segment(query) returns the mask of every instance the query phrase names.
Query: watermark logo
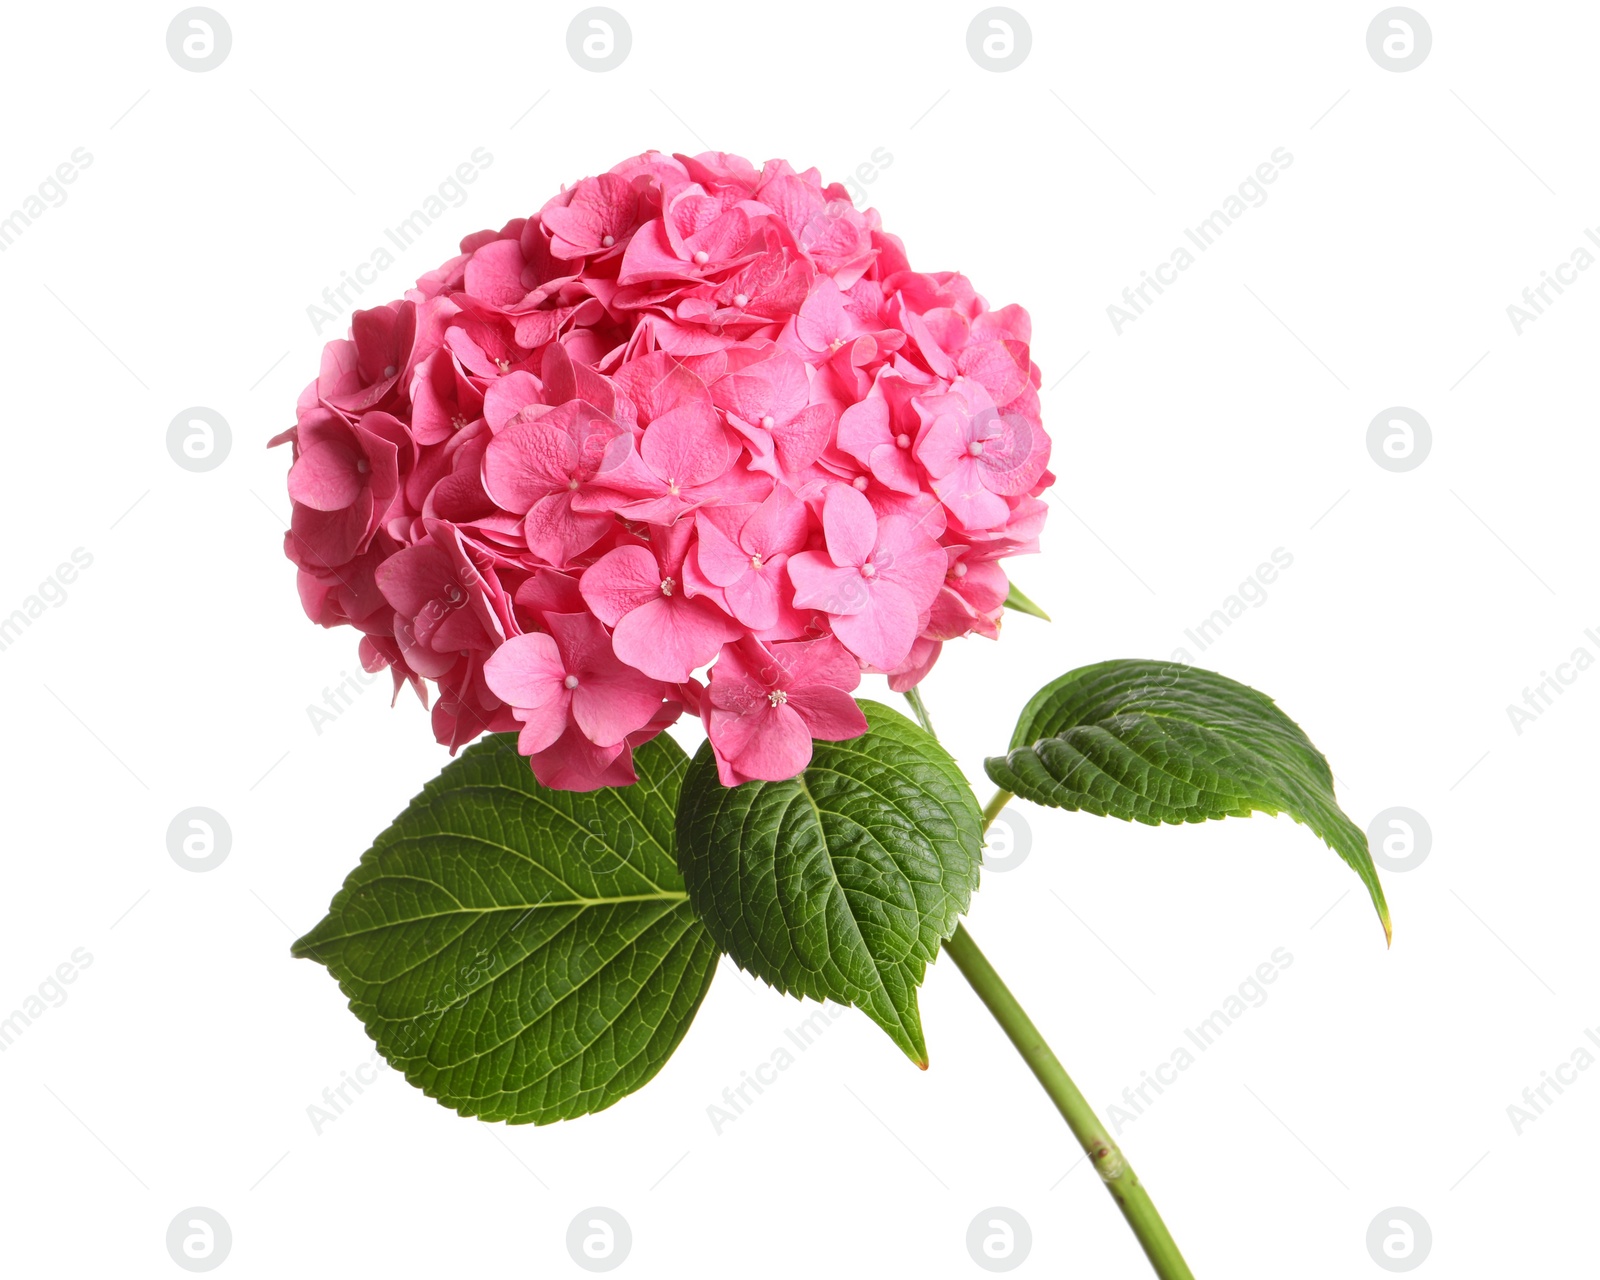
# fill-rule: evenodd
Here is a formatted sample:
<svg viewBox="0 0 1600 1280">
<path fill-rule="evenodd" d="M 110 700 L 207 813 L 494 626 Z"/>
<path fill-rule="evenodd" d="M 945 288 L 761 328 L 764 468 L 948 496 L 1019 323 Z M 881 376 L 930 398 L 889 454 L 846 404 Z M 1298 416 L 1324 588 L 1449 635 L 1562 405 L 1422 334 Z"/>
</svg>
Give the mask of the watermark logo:
<svg viewBox="0 0 1600 1280">
<path fill-rule="evenodd" d="M 569 1255 L 580 1268 L 593 1272 L 608 1272 L 621 1266 L 627 1258 L 632 1246 L 631 1229 L 626 1219 L 616 1210 L 602 1206 L 593 1206 L 576 1215 L 569 1226 L 566 1239 Z"/>
<path fill-rule="evenodd" d="M 996 872 L 1008 872 L 1020 866 L 1031 850 L 1032 836 L 1031 828 L 1021 811 L 1008 805 L 992 822 L 987 830 L 983 856 L 983 868 Z"/>
<path fill-rule="evenodd" d="M 195 1206 L 184 1210 L 176 1215 L 167 1229 L 166 1238 L 167 1249 L 173 1261 L 183 1270 L 191 1272 L 208 1272 L 220 1267 L 229 1255 L 232 1245 L 231 1228 L 222 1214 L 208 1207 Z"/>
<path fill-rule="evenodd" d="M 1426 1219 L 1414 1209 L 1397 1206 L 1381 1211 L 1372 1221 L 1367 1231 L 1367 1249 L 1374 1262 L 1383 1270 L 1394 1273 L 1409 1272 L 1421 1266 L 1431 1251 L 1432 1233 Z"/>
<path fill-rule="evenodd" d="M 973 1261 L 984 1270 L 997 1273 L 1013 1271 L 1023 1265 L 1031 1250 L 1032 1240 L 1031 1229 L 1025 1218 L 1016 1210 L 1003 1206 L 993 1206 L 975 1215 L 966 1232 L 967 1250 Z"/>
<path fill-rule="evenodd" d="M 224 862 L 231 849 L 231 828 L 225 819 L 214 810 L 203 807 L 192 807 L 181 812 L 172 819 L 167 831 L 167 844 L 169 853 L 175 863 L 187 871 L 202 872 L 213 870 Z"/>
<path fill-rule="evenodd" d="M 231 29 L 225 18 L 214 10 L 203 7 L 194 7 L 182 11 L 173 18 L 166 32 L 167 49 L 174 62 L 186 71 L 203 72 L 215 69 L 227 58 L 231 49 Z"/>
<path fill-rule="evenodd" d="M 967 32 L 967 46 L 972 59 L 983 69 L 993 72 L 1010 71 L 1021 65 L 1030 54 L 1032 41 L 1031 29 L 1025 18 L 1014 10 L 1002 7 L 993 7 L 980 12 L 972 19 Z"/>
<path fill-rule="evenodd" d="M 1379 868 L 1391 872 L 1406 872 L 1416 869 L 1425 861 L 1431 850 L 1432 836 L 1430 826 L 1421 814 L 1409 808 L 1396 806 L 1386 809 L 1373 817 L 1366 832 L 1373 860 Z"/>
<path fill-rule="evenodd" d="M 1369 425 L 1366 438 L 1367 449 L 1374 462 L 1387 471 L 1398 473 L 1408 472 L 1421 466 L 1431 450 L 1432 440 L 1431 428 L 1421 414 L 1405 406 L 1392 406 L 1377 414 Z"/>
<path fill-rule="evenodd" d="M 580 67 L 593 72 L 607 72 L 619 67 L 631 51 L 631 30 L 626 20 L 614 10 L 601 6 L 580 11 L 572 20 L 567 30 L 567 47 L 572 58 Z"/>
<path fill-rule="evenodd" d="M 1431 50 L 1431 28 L 1425 19 L 1414 10 L 1403 7 L 1393 7 L 1380 12 L 1371 21 L 1366 34 L 1367 48 L 1374 61 L 1386 71 L 1403 72 L 1413 70 L 1425 60 Z"/>
<path fill-rule="evenodd" d="M 166 448 L 173 461 L 184 470 L 196 473 L 209 472 L 221 466 L 231 450 L 231 431 L 227 422 L 218 411 L 202 406 L 193 406 L 182 411 L 171 420 L 166 435 Z"/>
</svg>

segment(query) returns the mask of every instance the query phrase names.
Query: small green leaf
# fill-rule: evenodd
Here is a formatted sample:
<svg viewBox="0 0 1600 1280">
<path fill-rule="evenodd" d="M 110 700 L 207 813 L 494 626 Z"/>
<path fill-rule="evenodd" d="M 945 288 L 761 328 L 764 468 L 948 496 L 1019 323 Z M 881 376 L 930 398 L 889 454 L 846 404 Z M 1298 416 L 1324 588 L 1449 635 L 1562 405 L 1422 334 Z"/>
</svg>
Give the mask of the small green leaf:
<svg viewBox="0 0 1600 1280">
<path fill-rule="evenodd" d="M 1023 710 L 1007 755 L 987 759 L 985 770 L 999 787 L 1040 804 L 1153 824 L 1193 822 L 1257 812 L 1286 814 L 1308 827 L 1343 858 L 1365 883 L 1388 936 L 1392 933 L 1389 914 L 1364 833 L 1338 807 L 1328 764 L 1300 729 L 1265 695 L 1214 672 L 1165 661 L 1115 660 L 1076 669 L 1043 688 Z"/>
<path fill-rule="evenodd" d="M 1008 583 L 1009 588 L 1007 597 L 1003 603 L 1004 607 L 1051 622 L 1049 615 L 1038 605 L 1027 596 L 1013 583 Z"/>
<path fill-rule="evenodd" d="M 293 953 L 326 964 L 386 1059 L 423 1091 L 462 1114 L 515 1123 L 545 1123 L 602 1110 L 652 1079 L 681 1041 L 713 978 L 718 951 L 689 905 L 674 855 L 674 816 L 686 755 L 668 736 L 636 750 L 637 785 L 582 794 L 540 787 L 515 749 L 515 735 L 500 733 L 476 743 L 442 771 L 375 842 L 334 898 L 326 919 L 293 946 Z"/>
<path fill-rule="evenodd" d="M 693 905 L 717 944 L 743 967 L 785 993 L 860 1007 L 920 1066 L 927 1067 L 927 1054 L 915 996 L 926 967 L 952 933 L 977 884 L 982 840 L 980 814 L 970 788 L 952 759 L 931 736 L 908 719 L 874 702 L 862 701 L 870 731 L 852 741 L 815 743 L 811 765 L 795 780 L 722 787 L 708 743 L 693 760 L 685 781 L 677 822 L 683 873 Z"/>
</svg>

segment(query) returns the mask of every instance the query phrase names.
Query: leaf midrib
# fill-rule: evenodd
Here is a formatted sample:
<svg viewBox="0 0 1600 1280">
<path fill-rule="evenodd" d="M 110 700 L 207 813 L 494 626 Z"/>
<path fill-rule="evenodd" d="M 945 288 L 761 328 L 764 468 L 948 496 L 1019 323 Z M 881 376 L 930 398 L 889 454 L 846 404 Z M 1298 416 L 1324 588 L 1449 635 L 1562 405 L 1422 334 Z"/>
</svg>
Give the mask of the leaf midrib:
<svg viewBox="0 0 1600 1280">
<path fill-rule="evenodd" d="M 621 895 L 609 897 L 565 899 L 487 907 L 465 907 L 384 921 L 369 927 L 319 938 L 312 948 L 374 932 L 435 919 L 461 915 L 490 915 L 498 912 L 525 911 L 559 907 L 576 907 L 583 909 L 625 903 L 655 901 L 687 902 L 687 891 L 663 891 L 655 894 Z M 437 882 L 414 876 L 391 876 L 385 875 L 363 883 L 358 888 L 363 889 L 387 879 L 406 879 L 428 884 L 448 894 L 449 890 Z"/>
<path fill-rule="evenodd" d="M 831 846 L 828 840 L 823 816 L 824 812 L 810 790 L 803 773 L 794 778 L 799 790 L 810 804 L 817 822 L 830 881 L 843 902 L 860 950 L 866 957 L 878 991 L 893 1013 L 908 1042 L 914 1044 L 916 1039 L 907 1025 L 903 1014 L 884 980 L 883 972 L 863 931 L 861 923 L 851 903 L 850 894 L 839 879 Z M 861 824 L 846 815 L 830 811 L 834 817 L 849 821 L 858 828 Z M 823 924 L 827 929 L 827 917 L 824 913 Z M 776 884 L 776 864 L 774 864 L 774 881 Z M 904 960 L 893 963 L 903 964 Z"/>
</svg>

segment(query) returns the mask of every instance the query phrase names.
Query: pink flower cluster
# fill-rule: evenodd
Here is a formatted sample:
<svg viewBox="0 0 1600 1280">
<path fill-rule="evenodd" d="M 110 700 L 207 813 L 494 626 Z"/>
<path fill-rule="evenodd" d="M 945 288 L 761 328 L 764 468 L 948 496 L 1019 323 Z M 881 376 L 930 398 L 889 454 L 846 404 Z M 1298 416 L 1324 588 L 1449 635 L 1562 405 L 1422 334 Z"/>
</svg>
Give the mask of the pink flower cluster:
<svg viewBox="0 0 1600 1280">
<path fill-rule="evenodd" d="M 293 515 L 285 546 L 313 621 L 360 629 L 363 667 L 437 693 L 433 730 L 453 750 L 487 731 L 514 730 L 541 783 L 576 790 L 634 782 L 631 751 L 687 710 L 702 716 L 725 783 L 792 777 L 810 761 L 812 739 L 843 740 L 867 728 L 851 695 L 864 671 L 887 673 L 897 691 L 917 684 L 948 640 L 973 632 L 994 638 L 1008 585 L 999 561 L 1037 548 L 1050 476 L 1026 311 L 1015 305 L 992 311 L 961 274 L 913 272 L 900 242 L 815 172 L 712 152 L 693 157 L 648 152 L 562 191 L 534 215 L 464 239 L 460 255 L 425 276 L 399 301 L 354 314 L 350 338 L 330 342 L 290 430 Z"/>
</svg>

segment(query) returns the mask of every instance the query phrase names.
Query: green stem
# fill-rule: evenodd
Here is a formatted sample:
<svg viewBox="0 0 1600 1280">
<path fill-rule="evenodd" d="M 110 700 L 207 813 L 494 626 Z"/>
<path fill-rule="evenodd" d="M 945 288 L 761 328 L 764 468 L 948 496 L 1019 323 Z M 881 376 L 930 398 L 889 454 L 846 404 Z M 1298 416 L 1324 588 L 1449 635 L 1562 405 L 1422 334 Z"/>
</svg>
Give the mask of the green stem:
<svg viewBox="0 0 1600 1280">
<path fill-rule="evenodd" d="M 944 943 L 945 950 L 1007 1035 L 1073 1132 L 1113 1197 L 1161 1280 L 1193 1280 L 1193 1276 L 1146 1190 L 1090 1106 L 1023 1009 L 962 925 L 958 926 L 953 936 Z"/>
<path fill-rule="evenodd" d="M 926 708 L 919 691 L 915 686 L 903 692 L 922 728 L 932 736 L 937 737 Z"/>
<path fill-rule="evenodd" d="M 962 924 L 958 924 L 954 934 L 942 945 L 1019 1053 L 1067 1123 L 1116 1202 L 1160 1280 L 1193 1280 L 1193 1275 L 1144 1186 L 1044 1038 Z M 1013 796 L 1000 789 L 982 809 L 985 832 Z M 917 688 L 904 693 L 923 729 L 935 736 L 928 713 Z"/>
<path fill-rule="evenodd" d="M 986 831 L 1013 797 L 1013 793 L 1002 789 L 997 791 L 982 811 L 983 823 L 983 829 Z"/>
</svg>

